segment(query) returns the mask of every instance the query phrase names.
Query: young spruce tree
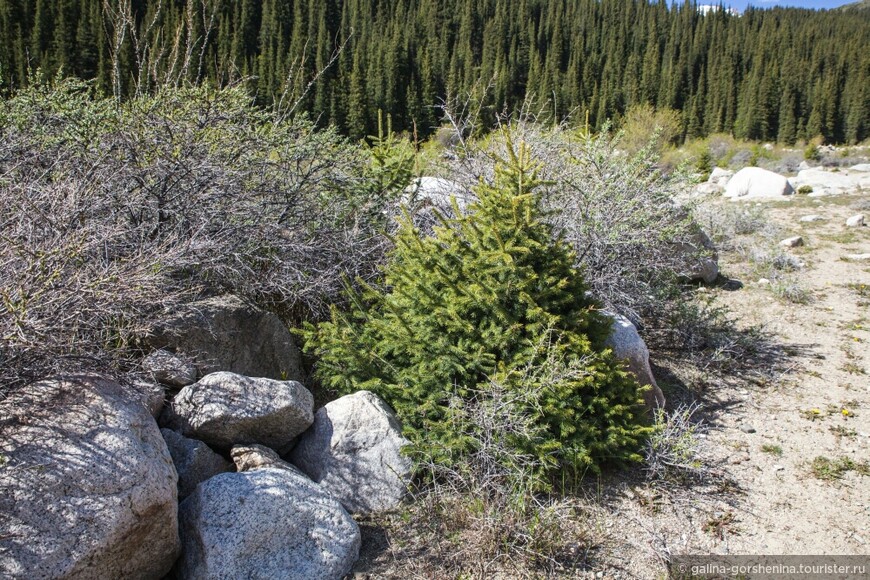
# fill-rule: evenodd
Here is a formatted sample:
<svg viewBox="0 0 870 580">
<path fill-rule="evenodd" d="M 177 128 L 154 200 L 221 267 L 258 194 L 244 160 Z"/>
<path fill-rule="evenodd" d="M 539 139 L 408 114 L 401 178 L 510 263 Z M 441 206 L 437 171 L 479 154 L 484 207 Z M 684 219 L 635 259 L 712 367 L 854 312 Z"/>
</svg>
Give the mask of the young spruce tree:
<svg viewBox="0 0 870 580">
<path fill-rule="evenodd" d="M 519 412 L 532 419 L 534 437 L 505 434 L 519 453 L 536 457 L 543 465 L 580 474 L 603 463 L 640 459 L 636 452 L 647 433 L 639 388 L 602 347 L 610 326 L 588 295 L 580 272 L 572 268 L 573 257 L 567 245 L 555 239 L 542 218 L 535 189 L 540 181 L 523 145 L 516 149 L 508 142 L 508 159 L 499 163 L 493 185 L 482 183 L 477 188 L 478 201 L 454 218 L 442 217 L 432 236 L 422 236 L 407 219 L 395 238 L 395 248 L 384 271 L 384 289 L 365 286 L 362 292 L 351 292 L 352 307 L 348 313 L 333 309 L 331 320 L 307 329 L 307 350 L 319 357 L 317 373 L 324 384 L 344 393 L 368 388 L 393 405 L 416 454 L 449 465 L 461 460 L 474 444 L 474 425 L 468 425 L 463 405 L 476 403 L 493 383 L 521 395 Z M 557 372 L 533 372 L 556 361 Z"/>
</svg>

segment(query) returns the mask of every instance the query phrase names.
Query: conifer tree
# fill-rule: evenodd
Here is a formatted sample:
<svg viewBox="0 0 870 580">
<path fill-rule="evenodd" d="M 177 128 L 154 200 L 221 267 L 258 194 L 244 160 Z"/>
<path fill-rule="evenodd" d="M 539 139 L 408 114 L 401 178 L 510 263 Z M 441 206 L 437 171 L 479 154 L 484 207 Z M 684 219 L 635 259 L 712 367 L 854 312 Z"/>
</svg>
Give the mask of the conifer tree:
<svg viewBox="0 0 870 580">
<path fill-rule="evenodd" d="M 351 293 L 352 310 L 345 314 L 333 308 L 332 319 L 306 332 L 307 351 L 318 356 L 317 376 L 327 385 L 344 393 L 366 388 L 382 396 L 394 407 L 416 452 L 450 465 L 468 451 L 469 441 L 461 436 L 475 426 L 460 423 L 461 408 L 495 382 L 515 392 L 534 392 L 534 402 L 520 411 L 533 417 L 542 434 L 533 440 L 512 441 L 519 451 L 532 454 L 545 463 L 581 473 L 608 461 L 635 460 L 638 446 L 646 433 L 638 384 L 621 370 L 603 346 L 610 325 L 588 294 L 581 275 L 573 266 L 573 256 L 567 245 L 554 239 L 541 214 L 535 189 L 538 184 L 534 167 L 523 146 L 516 151 L 508 141 L 508 159 L 497 166 L 495 183 L 478 185 L 478 199 L 464 214 L 454 207 L 457 217 L 443 218 L 432 236 L 423 236 L 408 219 L 395 238 L 396 247 L 385 270 L 383 290 L 366 285 L 360 294 Z M 529 372 L 554 362 L 565 372 L 552 374 Z"/>
</svg>

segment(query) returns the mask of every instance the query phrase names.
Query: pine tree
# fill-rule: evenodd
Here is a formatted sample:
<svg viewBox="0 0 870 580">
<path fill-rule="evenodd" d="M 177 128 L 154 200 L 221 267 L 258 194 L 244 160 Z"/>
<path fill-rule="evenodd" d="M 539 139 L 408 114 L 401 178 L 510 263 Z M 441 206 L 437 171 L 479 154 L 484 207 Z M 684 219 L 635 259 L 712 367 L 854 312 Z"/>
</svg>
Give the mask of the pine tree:
<svg viewBox="0 0 870 580">
<path fill-rule="evenodd" d="M 449 464 L 470 450 L 460 435 L 475 427 L 458 424 L 454 411 L 489 389 L 492 380 L 517 392 L 534 392 L 536 405 L 522 411 L 533 416 L 545 435 L 534 441 L 515 441 L 517 448 L 551 465 L 554 457 L 562 467 L 581 473 L 604 462 L 637 459 L 636 450 L 645 433 L 639 387 L 602 348 L 610 326 L 589 297 L 567 244 L 553 240 L 551 229 L 543 222 L 535 191 L 538 182 L 532 162 L 522 145 L 516 152 L 508 140 L 508 160 L 498 165 L 494 184 L 481 183 L 477 189 L 478 201 L 452 219 L 444 217 L 432 236 L 424 236 L 407 220 L 395 239 L 396 247 L 384 274 L 384 290 L 366 286 L 361 294 L 351 294 L 354 306 L 349 314 L 334 309 L 331 320 L 307 331 L 307 350 L 319 356 L 317 375 L 327 385 L 343 392 L 368 388 L 386 399 L 395 409 L 417 451 Z M 526 371 L 544 366 L 553 359 L 571 371 L 555 379 L 545 379 Z"/>
</svg>

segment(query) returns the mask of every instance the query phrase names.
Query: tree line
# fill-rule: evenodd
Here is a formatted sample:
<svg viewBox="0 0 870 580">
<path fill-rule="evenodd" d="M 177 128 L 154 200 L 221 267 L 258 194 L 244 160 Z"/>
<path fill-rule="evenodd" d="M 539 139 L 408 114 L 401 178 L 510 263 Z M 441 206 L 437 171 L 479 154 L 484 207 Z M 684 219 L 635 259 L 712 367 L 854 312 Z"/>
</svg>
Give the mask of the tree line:
<svg viewBox="0 0 870 580">
<path fill-rule="evenodd" d="M 514 111 L 532 98 L 545 116 L 560 120 L 573 114 L 598 128 L 608 119 L 618 119 L 632 106 L 642 104 L 679 110 L 684 138 L 724 132 L 743 138 L 788 143 L 821 135 L 829 142 L 860 142 L 870 137 L 870 10 L 814 11 L 795 9 L 749 9 L 740 17 L 718 9 L 702 14 L 691 1 L 680 5 L 642 0 L 0 0 L 0 85 L 6 91 L 26 85 L 32 73 L 73 75 L 93 80 L 97 90 L 122 97 L 179 82 L 243 83 L 261 104 L 306 112 L 321 125 L 332 124 L 353 138 L 376 133 L 379 110 L 391 114 L 394 129 L 415 130 L 423 138 L 439 124 L 438 102 L 476 92 L 484 112 Z"/>
</svg>

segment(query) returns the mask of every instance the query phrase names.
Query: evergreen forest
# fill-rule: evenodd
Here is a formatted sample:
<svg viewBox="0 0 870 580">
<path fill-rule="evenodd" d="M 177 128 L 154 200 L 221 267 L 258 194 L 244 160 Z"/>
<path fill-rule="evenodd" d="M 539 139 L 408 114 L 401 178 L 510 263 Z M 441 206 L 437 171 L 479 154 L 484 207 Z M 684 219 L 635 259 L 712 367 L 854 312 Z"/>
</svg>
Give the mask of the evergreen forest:
<svg viewBox="0 0 870 580">
<path fill-rule="evenodd" d="M 178 82 L 243 83 L 260 103 L 305 112 L 322 127 L 331 124 L 355 139 L 376 132 L 379 110 L 391 114 L 393 127 L 426 136 L 439 124 L 438 103 L 474 92 L 487 112 L 513 111 L 532 100 L 548 118 L 586 120 L 596 129 L 609 119 L 620 119 L 632 105 L 646 104 L 679 111 L 684 138 L 731 132 L 737 138 L 788 143 L 820 136 L 829 142 L 857 143 L 870 137 L 870 10 L 816 11 L 796 9 L 749 9 L 739 16 L 718 9 L 703 13 L 691 2 L 683 5 L 631 0 L 0 0 L 0 82 L 5 91 L 23 87 L 38 69 L 44 76 L 73 75 L 92 80 L 100 93 L 122 97 Z"/>
</svg>

